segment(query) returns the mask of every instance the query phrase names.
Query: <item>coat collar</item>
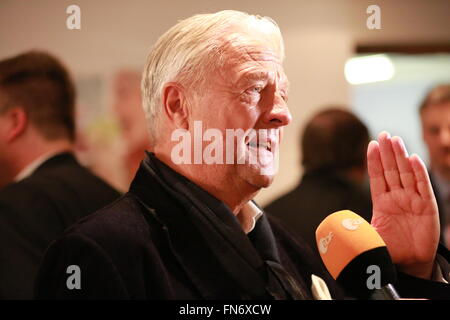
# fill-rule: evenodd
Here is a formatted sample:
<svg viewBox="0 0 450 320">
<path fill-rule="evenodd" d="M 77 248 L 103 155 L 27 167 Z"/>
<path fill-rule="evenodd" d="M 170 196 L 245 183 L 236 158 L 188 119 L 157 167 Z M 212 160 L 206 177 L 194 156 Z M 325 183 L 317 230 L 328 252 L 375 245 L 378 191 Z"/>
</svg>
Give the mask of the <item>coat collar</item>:
<svg viewBox="0 0 450 320">
<path fill-rule="evenodd" d="M 69 152 L 61 152 L 55 153 L 45 154 L 39 157 L 29 164 L 19 172 L 14 179 L 14 182 L 18 182 L 22 180 L 27 178 L 36 172 L 40 171 L 46 168 L 63 162 L 72 161 L 76 161 L 73 155 Z"/>
</svg>

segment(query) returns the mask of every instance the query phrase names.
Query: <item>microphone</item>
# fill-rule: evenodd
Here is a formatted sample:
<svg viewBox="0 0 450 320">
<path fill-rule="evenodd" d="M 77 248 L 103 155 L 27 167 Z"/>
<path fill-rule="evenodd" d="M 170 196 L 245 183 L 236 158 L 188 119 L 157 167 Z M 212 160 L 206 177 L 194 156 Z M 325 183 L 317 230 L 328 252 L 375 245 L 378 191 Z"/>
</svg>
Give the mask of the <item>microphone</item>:
<svg viewBox="0 0 450 320">
<path fill-rule="evenodd" d="M 368 222 L 358 215 L 348 210 L 342 210 L 334 213 L 325 218 L 318 227 L 316 231 L 316 240 L 320 255 L 328 271 L 347 293 L 355 298 L 375 300 L 394 300 L 401 299 L 392 285 L 396 280 L 396 271 L 386 246 L 382 238 Z"/>
</svg>

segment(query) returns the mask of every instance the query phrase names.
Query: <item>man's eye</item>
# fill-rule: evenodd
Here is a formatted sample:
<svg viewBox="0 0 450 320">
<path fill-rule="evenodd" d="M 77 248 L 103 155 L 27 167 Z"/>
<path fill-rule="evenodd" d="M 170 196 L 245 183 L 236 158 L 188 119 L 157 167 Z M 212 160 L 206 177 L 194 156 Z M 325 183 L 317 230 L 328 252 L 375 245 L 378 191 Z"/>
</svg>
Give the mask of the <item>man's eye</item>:
<svg viewBox="0 0 450 320">
<path fill-rule="evenodd" d="M 263 87 L 261 86 L 255 86 L 249 89 L 250 93 L 259 93 L 257 94 L 261 93 L 262 89 L 263 91 Z"/>
<path fill-rule="evenodd" d="M 440 130 L 438 130 L 440 129 L 436 127 L 432 127 L 428 129 L 429 134 L 434 135 L 438 135 Z"/>
</svg>

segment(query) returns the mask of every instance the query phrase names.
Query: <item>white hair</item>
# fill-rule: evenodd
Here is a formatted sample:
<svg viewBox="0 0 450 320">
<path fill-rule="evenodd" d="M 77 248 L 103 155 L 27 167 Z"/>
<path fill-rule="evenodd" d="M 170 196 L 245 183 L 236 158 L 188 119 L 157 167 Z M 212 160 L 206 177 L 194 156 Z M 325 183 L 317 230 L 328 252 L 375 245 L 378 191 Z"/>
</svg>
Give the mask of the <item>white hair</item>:
<svg viewBox="0 0 450 320">
<path fill-rule="evenodd" d="M 270 18 L 257 16 L 233 10 L 225 10 L 216 13 L 195 15 L 179 22 L 160 37 L 149 54 L 143 73 L 141 85 L 143 105 L 149 127 L 151 143 L 156 142 L 161 112 L 163 108 L 161 98 L 163 88 L 166 83 L 174 81 L 179 83 L 186 87 L 193 88 L 196 93 L 200 92 L 199 88 L 206 84 L 207 72 L 223 65 L 225 58 L 223 53 L 226 43 L 235 46 L 248 45 L 255 41 L 253 34 L 257 32 L 259 36 L 263 35 L 263 40 L 280 58 L 284 60 L 284 46 L 280 30 L 275 22 Z"/>
</svg>

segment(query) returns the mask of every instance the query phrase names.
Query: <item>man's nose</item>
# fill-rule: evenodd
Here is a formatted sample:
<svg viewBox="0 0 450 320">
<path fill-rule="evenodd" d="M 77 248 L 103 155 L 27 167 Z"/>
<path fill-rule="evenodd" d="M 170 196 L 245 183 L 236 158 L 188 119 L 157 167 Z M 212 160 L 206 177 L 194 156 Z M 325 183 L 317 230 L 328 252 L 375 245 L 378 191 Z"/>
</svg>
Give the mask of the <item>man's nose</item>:
<svg viewBox="0 0 450 320">
<path fill-rule="evenodd" d="M 292 116 L 290 112 L 286 102 L 281 97 L 277 97 L 279 98 L 274 99 L 274 103 L 268 114 L 267 118 L 267 122 L 271 125 L 278 127 L 289 125 L 292 120 Z"/>
<path fill-rule="evenodd" d="M 448 127 L 441 130 L 439 136 L 440 144 L 444 146 L 450 146 L 450 128 Z"/>
</svg>

